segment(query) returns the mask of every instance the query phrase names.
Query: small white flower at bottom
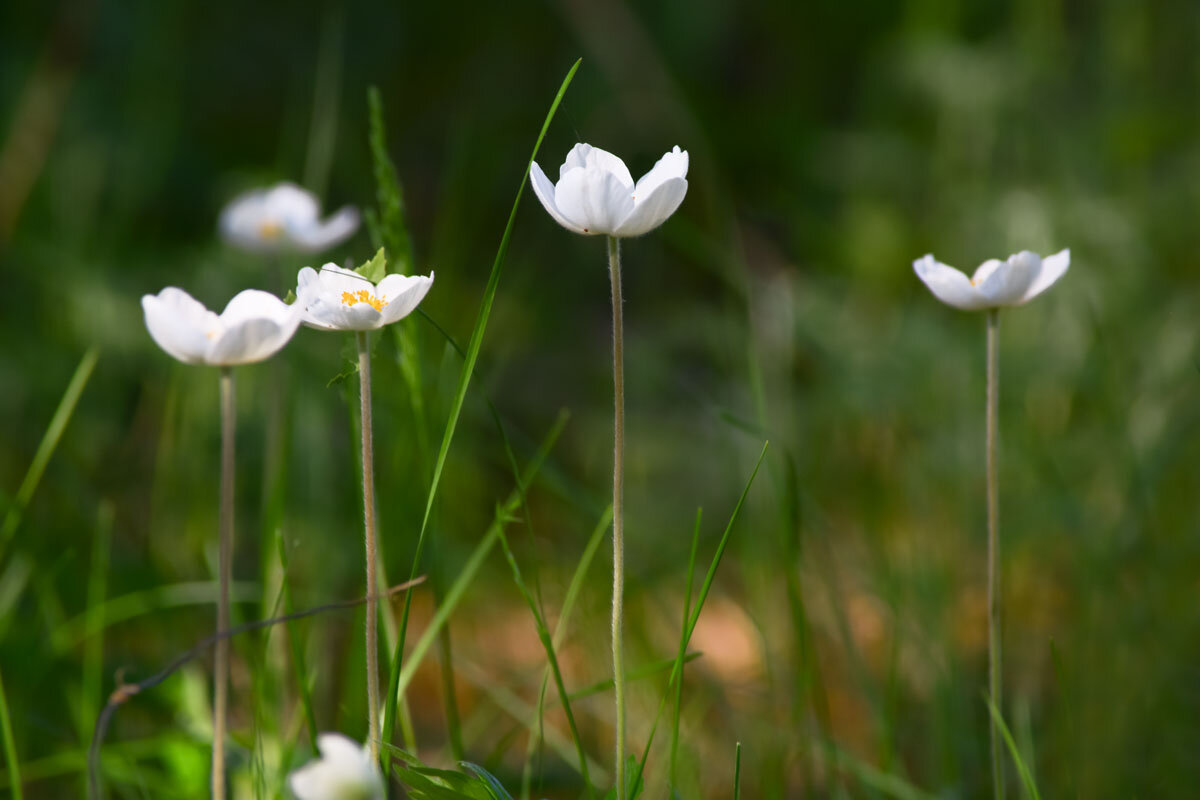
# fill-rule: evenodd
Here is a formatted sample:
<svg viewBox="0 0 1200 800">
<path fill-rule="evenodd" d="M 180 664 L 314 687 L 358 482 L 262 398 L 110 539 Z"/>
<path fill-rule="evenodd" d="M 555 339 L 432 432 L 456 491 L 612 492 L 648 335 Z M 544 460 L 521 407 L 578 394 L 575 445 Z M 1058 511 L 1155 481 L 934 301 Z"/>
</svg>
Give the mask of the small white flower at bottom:
<svg viewBox="0 0 1200 800">
<path fill-rule="evenodd" d="M 383 779 L 377 766 L 371 758 L 367 749 L 349 738 L 337 733 L 326 733 L 317 737 L 321 757 L 290 774 L 289 785 L 297 800 L 384 800 L 385 795 Z"/>
</svg>

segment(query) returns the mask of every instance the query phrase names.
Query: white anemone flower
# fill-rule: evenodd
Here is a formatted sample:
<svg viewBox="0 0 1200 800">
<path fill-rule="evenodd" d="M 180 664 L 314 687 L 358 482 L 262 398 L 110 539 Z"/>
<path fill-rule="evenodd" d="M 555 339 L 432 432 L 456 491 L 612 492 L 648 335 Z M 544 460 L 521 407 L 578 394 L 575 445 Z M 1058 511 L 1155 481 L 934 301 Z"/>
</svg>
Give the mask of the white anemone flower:
<svg viewBox="0 0 1200 800">
<path fill-rule="evenodd" d="M 156 295 L 145 295 L 142 299 L 146 326 L 153 339 L 167 353 L 184 363 L 229 366 L 261 361 L 275 354 L 292 338 L 301 321 L 301 311 L 267 292 L 253 289 L 245 290 L 233 297 L 219 316 L 180 288 L 166 287 Z"/>
<path fill-rule="evenodd" d="M 313 194 L 292 183 L 284 182 L 272 187 L 250 191 L 238 196 L 225 207 L 220 216 L 219 226 L 222 236 L 231 244 L 250 251 L 269 253 L 290 250 L 313 253 L 323 251 L 349 238 L 358 228 L 360 221 L 359 212 L 352 206 L 344 207 L 325 220 L 319 219 L 319 202 Z"/>
<path fill-rule="evenodd" d="M 335 733 L 326 733 L 318 736 L 317 744 L 321 754 L 320 758 L 291 773 L 289 777 L 289 785 L 297 800 L 384 800 L 385 794 L 383 780 L 378 767 L 365 748 L 345 736 Z"/>
<path fill-rule="evenodd" d="M 1028 251 L 1022 251 L 1003 261 L 992 259 L 985 261 L 969 279 L 963 272 L 939 262 L 930 254 L 913 262 L 914 271 L 938 299 L 947 304 L 963 310 L 977 310 L 1022 305 L 1043 292 L 1056 282 L 1067 272 L 1070 261 L 1070 249 L 1066 249 L 1045 258 Z"/>
<path fill-rule="evenodd" d="M 375 283 L 359 273 L 328 263 L 318 271 L 308 266 L 299 271 L 296 306 L 302 309 L 304 324 L 323 330 L 370 331 L 400 320 L 414 311 L 434 283 L 434 274 L 408 276 L 391 273 Z"/>
<path fill-rule="evenodd" d="M 689 161 L 688 153 L 676 146 L 659 160 L 650 171 L 635 183 L 625 163 L 618 157 L 601 149 L 581 143 L 575 145 L 560 168 L 558 183 L 553 185 L 536 161 L 531 166 L 531 180 L 535 193 L 550 215 L 563 227 L 580 234 L 630 237 L 642 235 L 660 226 L 681 205 L 688 187 L 686 177 Z"/>
</svg>

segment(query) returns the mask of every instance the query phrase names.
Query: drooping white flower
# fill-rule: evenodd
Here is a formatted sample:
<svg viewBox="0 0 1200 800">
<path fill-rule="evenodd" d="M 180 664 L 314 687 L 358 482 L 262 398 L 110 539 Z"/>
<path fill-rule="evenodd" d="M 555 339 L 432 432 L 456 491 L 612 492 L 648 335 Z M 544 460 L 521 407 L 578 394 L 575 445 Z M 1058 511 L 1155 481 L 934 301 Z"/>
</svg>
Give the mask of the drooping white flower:
<svg viewBox="0 0 1200 800">
<path fill-rule="evenodd" d="M 217 315 L 180 288 L 166 287 L 156 295 L 144 295 L 142 301 L 146 326 L 154 341 L 170 355 L 185 363 L 227 366 L 257 362 L 272 356 L 290 340 L 301 322 L 301 310 L 264 291 L 251 289 L 242 291 L 231 299 L 221 314 Z"/>
<path fill-rule="evenodd" d="M 384 800 L 384 782 L 379 770 L 366 749 L 347 737 L 336 733 L 326 733 L 318 736 L 317 742 L 321 757 L 290 774 L 289 785 L 297 800 Z"/>
<path fill-rule="evenodd" d="M 964 310 L 977 310 L 1024 304 L 1050 287 L 1067 272 L 1070 261 L 1070 249 L 1065 249 L 1045 258 L 1028 251 L 1022 251 L 1003 261 L 992 259 L 984 262 L 970 278 L 957 269 L 936 261 L 932 255 L 927 255 L 913 262 L 914 271 L 938 299 L 945 303 Z"/>
<path fill-rule="evenodd" d="M 560 225 L 576 233 L 620 237 L 639 236 L 661 225 L 679 207 L 687 191 L 688 153 L 677 146 L 663 156 L 636 184 L 623 161 L 615 155 L 583 143 L 575 145 L 560 168 L 558 184 L 552 184 L 536 161 L 532 164 L 530 175 L 534 191 L 545 208 Z"/>
<path fill-rule="evenodd" d="M 312 327 L 327 330 L 373 330 L 402 319 L 413 311 L 425 296 L 434 282 L 434 274 L 407 276 L 399 274 L 388 274 L 376 283 L 358 273 L 330 263 L 323 266 L 319 272 L 308 266 L 299 271 L 295 305 L 302 309 L 304 323 Z"/>
<path fill-rule="evenodd" d="M 350 206 L 344 207 L 325 220 L 319 220 L 319 203 L 313 194 L 292 183 L 284 182 L 269 188 L 253 190 L 238 196 L 225 207 L 220 216 L 219 226 L 222 236 L 237 247 L 256 252 L 277 252 L 287 250 L 315 253 L 325 250 L 347 239 L 357 230 L 360 220 L 358 211 Z"/>
</svg>

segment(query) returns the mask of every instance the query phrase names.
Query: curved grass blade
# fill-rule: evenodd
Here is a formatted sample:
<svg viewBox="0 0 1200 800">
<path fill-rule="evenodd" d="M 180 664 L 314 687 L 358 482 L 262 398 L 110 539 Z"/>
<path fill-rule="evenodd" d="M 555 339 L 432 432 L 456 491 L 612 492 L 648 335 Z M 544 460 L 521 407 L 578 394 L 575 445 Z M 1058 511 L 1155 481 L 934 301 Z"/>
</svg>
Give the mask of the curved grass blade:
<svg viewBox="0 0 1200 800">
<path fill-rule="evenodd" d="M 689 642 L 729 540 L 735 522 L 766 456 L 769 442 L 765 442 L 753 470 L 736 504 L 718 545 L 717 550 L 710 565 L 698 596 L 696 605 L 681 634 L 681 646 L 675 660 L 666 691 L 662 695 L 658 709 L 632 782 L 633 787 L 639 786 L 652 743 L 671 688 L 680 678 L 684 662 L 683 655 Z"/>
<path fill-rule="evenodd" d="M 740 800 L 740 783 L 741 761 L 741 743 L 737 741 L 735 749 L 735 764 L 734 781 L 733 800 Z"/>
<path fill-rule="evenodd" d="M 686 629 L 691 609 L 692 586 L 702 517 L 702 508 L 697 508 L 687 572 L 683 614 L 681 625 L 681 630 Z M 670 748 L 668 776 L 669 785 L 674 787 L 676 782 L 676 773 L 683 680 L 676 680 L 675 685 L 675 690 Z M 681 645 L 680 652 L 686 652 L 686 642 L 681 639 Z"/>
<path fill-rule="evenodd" d="M 439 451 L 435 464 L 414 556 L 411 574 L 414 578 L 420 567 L 420 559 L 428 527 L 429 519 L 445 462 L 486 329 L 516 216 L 532 164 L 553 118 L 580 64 L 581 59 L 575 62 L 562 82 L 541 128 L 521 180 L 491 271 L 471 337 Z M 399 691 L 400 663 L 402 659 L 411 607 L 411 594 L 406 594 L 402 615 L 400 633 L 392 660 L 392 672 L 394 679 L 386 698 L 383 739 L 390 742 L 394 732 L 395 710 Z"/>
<path fill-rule="evenodd" d="M 19 762 L 17 755 L 6 695 L 4 691 L 2 678 L 0 678 L 0 734 L 3 740 L 3 747 L 8 767 L 8 774 L 11 793 L 14 800 L 22 800 L 23 796 Z"/>
<path fill-rule="evenodd" d="M 1033 775 L 1023 759 L 1006 723 L 990 697 L 984 696 L 992 719 L 999 729 L 1021 779 L 1026 796 L 1034 800 L 1040 800 L 1040 795 Z"/>
<path fill-rule="evenodd" d="M 98 360 L 99 352 L 98 347 L 91 347 L 85 353 L 78 365 L 64 393 L 22 482 L 0 528 L 0 552 L 5 547 L 19 526 L 23 515 L 60 440 Z"/>
<path fill-rule="evenodd" d="M 571 615 L 589 567 L 607 531 L 612 518 L 612 508 L 610 503 L 601 516 L 590 537 L 566 591 L 552 640 L 554 648 L 560 647 Z M 522 800 L 528 800 L 531 786 L 533 756 L 540 747 L 543 738 L 544 724 L 545 697 L 550 677 L 550 670 L 548 665 L 544 671 L 539 689 L 536 717 L 536 731 L 530 737 L 523 769 L 521 795 Z"/>
<path fill-rule="evenodd" d="M 460 764 L 463 768 L 471 772 L 485 784 L 488 788 L 493 800 L 513 800 L 512 796 L 506 791 L 498 779 L 482 767 L 473 763 L 461 760 Z"/>
<path fill-rule="evenodd" d="M 519 492 L 515 488 L 504 504 L 497 508 L 492 524 L 472 553 L 453 584 L 449 587 L 443 603 L 439 607 L 407 660 L 402 663 L 399 658 L 393 659 L 388 702 L 388 713 L 395 715 L 396 699 L 404 692 L 440 630 L 444 626 L 491 549 L 500 537 L 503 527 L 511 518 L 519 504 Z M 564 410 L 560 415 L 522 476 L 522 483 L 527 486 L 542 464 L 566 423 L 567 415 Z M 388 716 L 384 723 L 394 720 L 394 716 Z M 398 644 L 403 645 L 403 636 Z"/>
</svg>

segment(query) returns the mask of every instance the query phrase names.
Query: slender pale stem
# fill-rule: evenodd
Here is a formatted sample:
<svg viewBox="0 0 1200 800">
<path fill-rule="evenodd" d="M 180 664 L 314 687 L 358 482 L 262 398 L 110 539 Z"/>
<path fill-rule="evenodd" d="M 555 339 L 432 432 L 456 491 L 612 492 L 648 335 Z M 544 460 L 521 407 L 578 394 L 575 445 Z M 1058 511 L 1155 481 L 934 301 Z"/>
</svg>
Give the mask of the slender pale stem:
<svg viewBox="0 0 1200 800">
<path fill-rule="evenodd" d="M 626 800 L 625 777 L 625 678 L 623 664 L 623 599 L 624 577 L 623 502 L 624 400 L 623 349 L 623 321 L 620 255 L 619 240 L 615 237 L 608 237 L 608 250 L 612 297 L 613 331 L 614 421 L 613 512 L 613 554 L 612 646 L 616 711 L 615 779 L 617 800 Z"/>
<path fill-rule="evenodd" d="M 989 694 L 998 714 L 1001 712 L 1001 638 L 1000 599 L 1001 593 L 998 527 L 997 462 L 998 417 L 997 407 L 998 393 L 998 309 L 990 309 L 987 313 L 986 362 L 986 477 L 988 544 L 988 578 Z M 1005 794 L 1001 736 L 997 722 L 993 719 L 990 737 L 995 800 L 1001 800 Z"/>
<path fill-rule="evenodd" d="M 231 580 L 234 527 L 234 442 L 235 420 L 234 385 L 231 366 L 221 367 L 219 383 L 222 431 L 218 566 L 218 606 L 217 627 L 219 633 L 230 628 L 229 589 Z M 224 800 L 226 795 L 224 745 L 228 696 L 230 640 L 223 636 L 217 641 L 215 651 L 212 775 L 211 782 L 213 800 Z"/>
<path fill-rule="evenodd" d="M 365 637 L 368 703 L 369 747 L 372 760 L 378 762 L 380 743 L 380 710 L 377 660 L 378 656 L 377 634 L 378 630 L 377 591 L 375 494 L 374 487 L 370 363 L 368 334 L 365 330 L 356 333 L 360 382 L 363 499 L 364 511 L 366 567 L 366 622 Z"/>
</svg>

